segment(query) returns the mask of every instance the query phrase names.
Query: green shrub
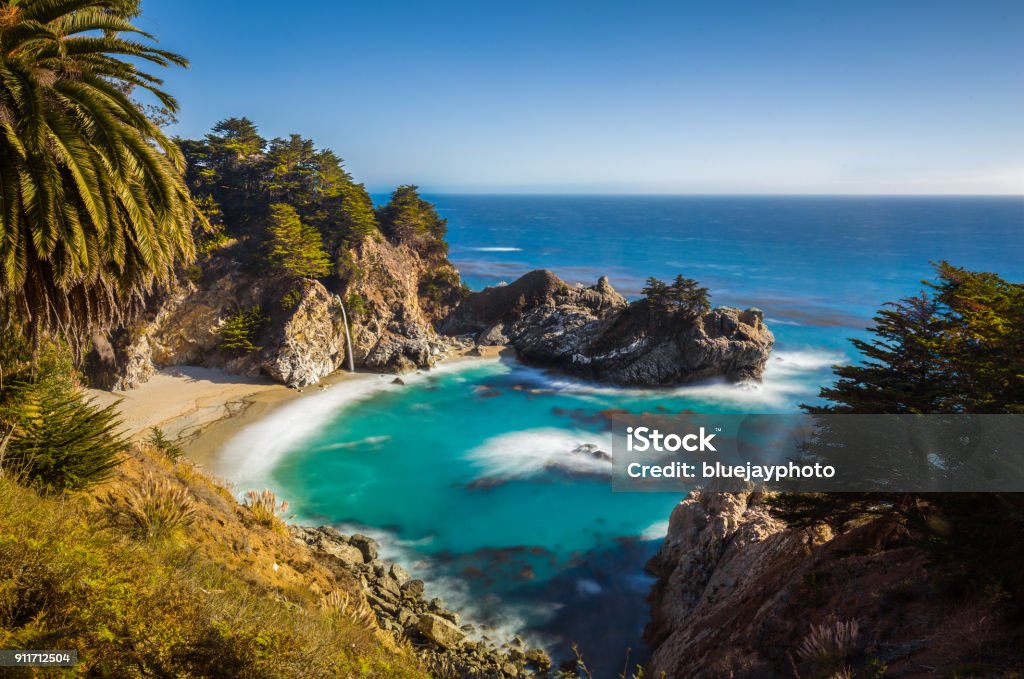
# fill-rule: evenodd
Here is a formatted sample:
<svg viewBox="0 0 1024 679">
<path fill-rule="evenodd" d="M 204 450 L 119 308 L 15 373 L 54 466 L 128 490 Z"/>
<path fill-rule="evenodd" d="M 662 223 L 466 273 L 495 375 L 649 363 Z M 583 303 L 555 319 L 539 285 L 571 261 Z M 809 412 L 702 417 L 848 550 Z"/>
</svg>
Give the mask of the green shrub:
<svg viewBox="0 0 1024 679">
<path fill-rule="evenodd" d="M 47 492 L 58 492 L 83 488 L 108 478 L 127 442 L 122 433 L 115 405 L 99 409 L 74 382 L 75 373 L 66 350 L 58 346 L 44 347 L 33 362 L 23 365 L 0 386 L 0 472 L 9 477 L 19 478 Z"/>
<path fill-rule="evenodd" d="M 240 309 L 227 319 L 221 329 L 221 340 L 220 347 L 224 350 L 241 353 L 249 353 L 260 349 L 255 342 L 260 329 L 267 319 L 263 314 L 260 305 L 256 304 L 248 308 Z"/>
<path fill-rule="evenodd" d="M 146 439 L 146 443 L 157 452 L 161 453 L 173 462 L 176 462 L 184 456 L 184 452 L 182 448 L 168 438 L 161 428 L 156 426 L 152 427 L 150 436 Z"/>
<path fill-rule="evenodd" d="M 362 296 L 353 292 L 346 295 L 344 302 L 347 314 L 350 322 L 355 319 L 366 315 L 368 308 L 366 301 Z"/>
<path fill-rule="evenodd" d="M 281 309 L 286 312 L 289 312 L 295 309 L 301 301 L 302 297 L 301 291 L 297 290 L 291 290 L 284 294 L 281 299 L 279 304 Z"/>
</svg>

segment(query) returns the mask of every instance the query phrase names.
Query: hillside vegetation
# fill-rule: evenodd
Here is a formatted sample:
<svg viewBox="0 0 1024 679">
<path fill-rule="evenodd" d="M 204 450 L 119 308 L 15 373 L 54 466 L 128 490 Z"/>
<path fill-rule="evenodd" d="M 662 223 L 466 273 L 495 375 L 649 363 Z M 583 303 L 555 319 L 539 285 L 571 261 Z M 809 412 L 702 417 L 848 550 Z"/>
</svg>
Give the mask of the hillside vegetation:
<svg viewBox="0 0 1024 679">
<path fill-rule="evenodd" d="M 129 677 L 139 676 L 240 677 L 427 677 L 408 648 L 401 648 L 378 630 L 356 584 L 344 570 L 332 571 L 291 540 L 279 519 L 262 526 L 253 510 L 237 503 L 227 488 L 210 479 L 188 461 L 174 461 L 154 446 L 138 445 L 128 449 L 110 480 L 81 493 L 49 496 L 6 477 L 0 479 L 0 647 L 76 649 L 80 662 L 67 676 Z"/>
</svg>

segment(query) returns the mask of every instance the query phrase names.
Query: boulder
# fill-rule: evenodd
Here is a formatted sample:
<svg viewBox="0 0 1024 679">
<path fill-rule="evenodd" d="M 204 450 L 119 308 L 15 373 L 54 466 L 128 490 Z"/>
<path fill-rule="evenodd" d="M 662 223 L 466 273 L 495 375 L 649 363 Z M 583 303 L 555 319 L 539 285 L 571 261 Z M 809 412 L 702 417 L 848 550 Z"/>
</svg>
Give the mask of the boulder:
<svg viewBox="0 0 1024 679">
<path fill-rule="evenodd" d="M 445 648 L 456 648 L 462 643 L 466 635 L 451 622 L 436 615 L 427 613 L 419 617 L 416 628 L 425 638 L 438 645 Z"/>
<path fill-rule="evenodd" d="M 361 552 L 364 560 L 367 564 L 377 559 L 378 553 L 378 546 L 375 540 L 367 536 L 360 534 L 350 536 L 349 543 Z"/>
<path fill-rule="evenodd" d="M 401 589 L 403 596 L 412 599 L 417 599 L 422 598 L 425 590 L 425 583 L 421 580 L 416 579 L 414 580 L 409 580 L 401 585 Z"/>
</svg>

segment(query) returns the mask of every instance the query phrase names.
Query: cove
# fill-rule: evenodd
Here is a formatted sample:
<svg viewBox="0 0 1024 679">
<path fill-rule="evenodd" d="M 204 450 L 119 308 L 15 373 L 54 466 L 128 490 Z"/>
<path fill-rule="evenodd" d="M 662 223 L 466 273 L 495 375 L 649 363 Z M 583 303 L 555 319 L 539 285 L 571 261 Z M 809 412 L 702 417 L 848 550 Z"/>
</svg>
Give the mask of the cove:
<svg viewBox="0 0 1024 679">
<path fill-rule="evenodd" d="M 270 487 L 290 503 L 299 524 L 330 524 L 347 533 L 364 532 L 381 541 L 383 557 L 400 562 L 492 639 L 523 632 L 531 643 L 547 646 L 556 659 L 565 659 L 572 643 L 578 642 L 591 663 L 620 667 L 626 647 L 633 648 L 634 661 L 642 658 L 640 635 L 648 613 L 643 602 L 651 583 L 642 566 L 656 550 L 679 494 L 612 493 L 610 479 L 608 411 L 669 412 L 698 408 L 705 412 L 789 412 L 822 381 L 835 355 L 778 351 L 771 359 L 763 385 L 708 383 L 673 389 L 621 389 L 560 378 L 505 358 L 460 361 L 405 377 L 406 385 L 393 384 L 390 376 L 369 376 L 357 383 L 343 383 L 275 412 L 228 443 L 220 458 L 221 471 L 241 487 Z"/>
</svg>

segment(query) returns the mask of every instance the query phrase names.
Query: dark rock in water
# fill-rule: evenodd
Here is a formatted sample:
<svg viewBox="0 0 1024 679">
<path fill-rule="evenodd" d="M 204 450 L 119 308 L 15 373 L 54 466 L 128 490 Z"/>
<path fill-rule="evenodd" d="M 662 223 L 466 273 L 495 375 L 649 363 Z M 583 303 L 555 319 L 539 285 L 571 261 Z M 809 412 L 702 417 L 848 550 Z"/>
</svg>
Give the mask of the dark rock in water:
<svg viewBox="0 0 1024 679">
<path fill-rule="evenodd" d="M 400 385 L 404 385 L 406 384 L 404 380 L 400 377 L 396 377 L 393 381 L 392 379 L 392 384 Z"/>
<path fill-rule="evenodd" d="M 595 444 L 582 444 L 570 451 L 575 454 L 580 454 L 587 455 L 598 460 L 609 461 L 613 460 L 611 454 L 601 449 Z"/>
<path fill-rule="evenodd" d="M 410 579 L 410 575 L 407 570 L 397 563 L 391 564 L 389 572 L 391 576 L 399 585 L 403 584 Z"/>
<path fill-rule="evenodd" d="M 537 270 L 506 286 L 489 288 L 469 296 L 439 324 L 441 331 L 450 334 L 474 333 L 479 345 L 512 345 L 522 360 L 552 367 L 587 378 L 624 385 L 667 386 L 720 376 L 733 381 L 761 378 L 774 341 L 760 310 L 720 307 L 698 314 L 658 306 L 645 299 L 628 304 L 603 277 L 591 288 L 571 287 L 549 271 Z"/>
<path fill-rule="evenodd" d="M 525 658 L 527 662 L 532 664 L 538 669 L 542 671 L 546 671 L 551 668 L 552 662 L 548 654 L 543 649 L 530 649 L 525 654 Z"/>
</svg>

